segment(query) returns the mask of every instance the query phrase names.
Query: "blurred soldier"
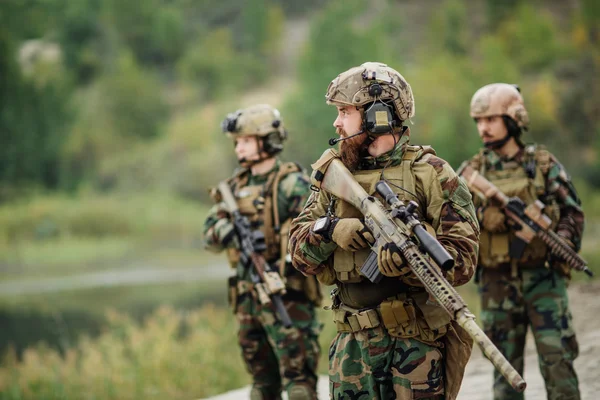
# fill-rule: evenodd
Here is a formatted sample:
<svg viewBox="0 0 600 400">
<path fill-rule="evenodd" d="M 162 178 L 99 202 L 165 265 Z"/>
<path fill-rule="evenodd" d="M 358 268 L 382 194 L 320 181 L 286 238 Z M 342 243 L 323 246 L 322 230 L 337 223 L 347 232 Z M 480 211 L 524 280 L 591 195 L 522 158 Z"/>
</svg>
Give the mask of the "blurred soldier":
<svg viewBox="0 0 600 400">
<path fill-rule="evenodd" d="M 365 227 L 361 213 L 348 203 L 321 190 L 312 193 L 302 212 L 292 223 L 290 244 L 293 266 L 307 275 L 316 275 L 321 282 L 337 286 L 333 293 L 333 316 L 338 332 L 331 345 L 329 355 L 330 393 L 333 399 L 455 399 L 471 349 L 471 338 L 429 297 L 395 246 L 380 246 L 378 253 L 378 267 L 384 278 L 378 283 L 372 283 L 358 273 L 370 251 L 369 244 L 373 239 L 370 231 Z M 344 72 L 332 81 L 326 93 L 327 103 L 337 107 L 337 117 L 333 124 L 341 142 L 339 158 L 370 195 L 375 193 L 374 185 L 384 178 L 402 201 L 417 201 L 419 218 L 455 260 L 455 267 L 446 273 L 447 279 L 455 286 L 465 284 L 473 275 L 477 256 L 479 231 L 471 198 L 467 188 L 447 162 L 436 156 L 432 147 L 408 145 L 409 129 L 402 124 L 414 115 L 414 101 L 410 86 L 398 72 L 384 64 L 369 62 Z"/>
<path fill-rule="evenodd" d="M 316 399 L 317 367 L 320 351 L 317 338 L 320 328 L 315 316 L 315 307 L 321 300 L 319 285 L 314 277 L 305 277 L 291 266 L 287 250 L 288 236 L 291 219 L 297 216 L 306 200 L 309 190 L 308 178 L 298 164 L 281 162 L 276 156 L 283 148 L 283 142 L 287 136 L 278 110 L 266 105 L 256 105 L 230 114 L 223 122 L 223 131 L 235 142 L 235 152 L 241 166 L 228 181 L 241 213 L 249 219 L 252 230 L 260 230 L 264 235 L 266 249 L 262 254 L 271 267 L 280 273 L 286 283 L 286 293 L 282 299 L 294 325 L 286 329 L 277 318 L 272 305 L 262 305 L 251 279 L 251 270 L 239 261 L 238 243 L 230 217 L 223 203 L 218 203 L 211 209 L 204 225 L 205 243 L 207 249 L 217 252 L 225 250 L 231 265 L 236 272 L 229 282 L 229 298 L 240 325 L 239 340 L 245 362 L 253 380 L 250 399 L 281 399 L 282 386 L 287 392 L 290 400 Z"/>
<path fill-rule="evenodd" d="M 530 242 L 520 259 L 510 258 L 509 250 L 515 235 L 503 212 L 486 199 L 476 197 L 474 201 L 482 229 L 477 277 L 482 304 L 481 316 L 485 332 L 515 368 L 522 374 L 524 367 L 524 352 L 527 329 L 531 328 L 538 352 L 540 369 L 545 380 L 548 399 L 579 399 L 578 380 L 572 363 L 578 354 L 578 346 L 575 336 L 566 290 L 570 272 L 566 264 L 550 257 L 546 245 L 537 237 Z M 527 206 L 539 199 L 546 205 L 544 211 L 552 220 L 552 229 L 576 250 L 580 248 L 584 217 L 577 194 L 564 168 L 544 147 L 536 145 L 524 145 L 521 139 L 522 131 L 528 128 L 529 118 L 518 87 L 501 82 L 481 87 L 472 98 L 470 112 L 475 121 L 484 146 L 479 153 L 466 163 L 499 188 L 506 195 L 519 197 Z M 499 373 L 495 370 L 494 399 L 523 399 L 523 393 L 516 393 Z"/>
</svg>

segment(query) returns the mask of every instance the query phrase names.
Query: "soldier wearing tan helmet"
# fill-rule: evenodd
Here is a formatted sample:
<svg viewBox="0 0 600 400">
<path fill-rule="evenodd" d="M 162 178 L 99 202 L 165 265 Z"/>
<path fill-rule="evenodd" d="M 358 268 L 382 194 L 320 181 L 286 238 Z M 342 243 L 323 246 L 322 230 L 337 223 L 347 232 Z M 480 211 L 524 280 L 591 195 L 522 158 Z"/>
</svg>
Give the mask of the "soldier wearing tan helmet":
<svg viewBox="0 0 600 400">
<path fill-rule="evenodd" d="M 287 250 L 288 235 L 291 219 L 297 216 L 308 195 L 310 182 L 303 170 L 295 163 L 281 161 L 275 156 L 282 151 L 287 134 L 278 110 L 268 105 L 257 105 L 229 114 L 222 124 L 223 132 L 234 141 L 236 156 L 242 168 L 227 180 L 242 215 L 248 218 L 251 230 L 261 232 L 264 239 L 264 250 L 262 254 L 273 270 L 278 271 L 285 283 L 285 293 L 282 297 L 284 305 L 292 321 L 292 328 L 286 328 L 279 320 L 272 306 L 261 303 L 257 287 L 253 281 L 251 268 L 240 261 L 238 243 L 230 217 L 217 192 L 213 191 L 213 197 L 217 203 L 210 211 L 204 225 L 205 248 L 215 252 L 226 251 L 231 266 L 235 272 L 229 280 L 229 300 L 239 323 L 238 338 L 244 360 L 253 380 L 250 398 L 254 400 L 280 400 L 282 390 L 286 391 L 290 400 L 316 400 L 317 368 L 320 351 L 318 340 L 320 326 L 315 315 L 315 306 L 320 303 L 321 295 L 318 283 L 314 277 L 305 277 L 291 266 Z"/>
<path fill-rule="evenodd" d="M 359 272 L 371 250 L 369 246 L 374 239 L 358 209 L 321 188 L 319 192 L 313 192 L 300 215 L 291 223 L 290 244 L 293 266 L 307 275 L 315 275 L 325 285 L 334 285 L 332 314 L 338 333 L 330 347 L 329 367 L 331 398 L 398 399 L 455 399 L 471 349 L 471 340 L 459 326 L 452 323 L 448 314 L 439 307 L 431 306 L 428 295 L 406 264 L 398 248 L 394 246 L 380 246 L 377 252 L 377 266 L 384 278 L 373 284 Z M 410 146 L 409 130 L 405 123 L 414 116 L 415 106 L 411 87 L 401 74 L 384 64 L 369 62 L 343 72 L 331 82 L 326 94 L 327 103 L 336 107 L 337 115 L 333 124 L 340 138 L 330 140 L 330 144 L 340 143 L 339 157 L 369 194 L 375 195 L 375 183 L 384 178 L 401 200 L 418 202 L 418 216 L 455 260 L 455 267 L 448 272 L 448 278 L 453 285 L 461 285 L 469 281 L 474 272 L 477 255 L 479 229 L 468 189 L 447 162 L 435 155 L 435 151 L 429 146 Z"/>
<path fill-rule="evenodd" d="M 525 341 L 528 328 L 532 330 L 538 353 L 540 368 L 546 384 L 548 399 L 579 399 L 578 381 L 572 361 L 578 356 L 578 348 L 568 303 L 566 288 L 570 275 L 567 265 L 559 260 L 551 257 L 545 244 L 538 237 L 530 242 L 520 258 L 511 258 L 511 246 L 517 238 L 503 212 L 487 198 L 474 196 L 478 218 L 482 228 L 477 277 L 482 304 L 481 316 L 485 332 L 513 366 L 523 374 Z M 540 145 L 525 145 L 521 137 L 522 133 L 529 125 L 529 117 L 518 87 L 503 83 L 494 83 L 480 88 L 472 98 L 470 112 L 476 123 L 484 148 L 467 163 L 510 197 L 517 196 L 527 205 L 539 200 L 546 205 L 544 211 L 552 220 L 552 229 L 576 250 L 580 248 L 584 217 L 577 194 L 566 171 L 553 155 Z M 494 387 L 494 399 L 523 399 L 523 393 L 516 393 L 501 375 L 495 372 Z"/>
</svg>

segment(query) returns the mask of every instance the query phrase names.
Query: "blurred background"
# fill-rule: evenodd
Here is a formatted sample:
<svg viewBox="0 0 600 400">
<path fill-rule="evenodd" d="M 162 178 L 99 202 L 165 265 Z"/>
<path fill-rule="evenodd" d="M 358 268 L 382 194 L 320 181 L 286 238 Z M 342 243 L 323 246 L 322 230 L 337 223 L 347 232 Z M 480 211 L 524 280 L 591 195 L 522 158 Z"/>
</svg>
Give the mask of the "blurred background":
<svg viewBox="0 0 600 400">
<path fill-rule="evenodd" d="M 221 132 L 219 124 L 228 112 L 263 101 L 279 107 L 290 134 L 282 158 L 301 162 L 306 168 L 325 150 L 336 112 L 323 101 L 327 85 L 338 73 L 366 61 L 382 61 L 400 71 L 412 86 L 417 105 L 410 140 L 415 144 L 429 144 L 456 168 L 481 146 L 469 113 L 470 98 L 479 87 L 491 82 L 519 83 L 532 123 L 524 141 L 544 143 L 561 161 L 573 177 L 587 216 L 582 252 L 593 270 L 600 272 L 600 3 L 594 0 L 467 0 L 303 0 L 147 0 L 136 2 L 116 0 L 1 0 L 0 13 L 0 399 L 188 399 L 209 396 L 248 383 L 235 338 L 235 324 L 225 301 L 226 276 L 230 273 L 223 257 L 207 254 L 200 249 L 202 225 L 210 204 L 206 188 L 229 176 L 236 164 L 232 144 Z M 324 355 L 320 370 L 326 373 L 327 344 L 334 334 L 329 314 L 322 313 Z M 479 308 L 473 286 L 462 288 L 472 310 Z"/>
</svg>

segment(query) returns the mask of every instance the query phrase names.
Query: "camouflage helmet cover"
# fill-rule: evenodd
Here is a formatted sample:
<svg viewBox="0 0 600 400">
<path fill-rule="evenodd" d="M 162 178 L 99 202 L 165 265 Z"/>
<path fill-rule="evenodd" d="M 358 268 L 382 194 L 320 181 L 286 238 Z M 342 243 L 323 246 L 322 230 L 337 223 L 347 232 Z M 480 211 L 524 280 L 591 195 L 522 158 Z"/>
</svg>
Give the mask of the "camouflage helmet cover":
<svg viewBox="0 0 600 400">
<path fill-rule="evenodd" d="M 472 97 L 470 109 L 470 117 L 475 118 L 506 115 L 515 121 L 520 128 L 527 129 L 529 122 L 529 118 L 523 99 L 517 86 L 504 83 L 493 83 L 485 86 L 479 89 Z"/>
<path fill-rule="evenodd" d="M 393 103 L 396 114 L 401 121 L 405 121 L 414 116 L 415 112 L 414 98 L 410 85 L 400 73 L 385 64 L 377 62 L 366 62 L 359 66 L 350 69 L 340 74 L 330 83 L 325 96 L 328 104 L 339 104 L 360 107 L 378 100 L 388 100 Z M 378 83 L 381 87 L 381 93 L 377 95 L 370 94 L 369 89 L 373 83 Z"/>
<path fill-rule="evenodd" d="M 235 138 L 241 136 L 251 136 L 255 135 L 261 137 L 267 136 L 272 133 L 278 133 L 281 140 L 285 139 L 287 135 L 283 125 L 279 111 L 275 108 L 266 104 L 259 104 L 243 109 L 241 109 L 229 114 L 222 123 L 223 132 L 230 138 Z"/>
</svg>

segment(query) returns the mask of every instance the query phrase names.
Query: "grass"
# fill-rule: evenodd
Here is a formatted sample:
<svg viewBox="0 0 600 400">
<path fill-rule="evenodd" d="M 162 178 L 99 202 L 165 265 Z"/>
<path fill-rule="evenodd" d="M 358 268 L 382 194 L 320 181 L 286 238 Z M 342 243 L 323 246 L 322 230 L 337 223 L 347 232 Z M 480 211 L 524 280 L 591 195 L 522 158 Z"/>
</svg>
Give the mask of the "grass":
<svg viewBox="0 0 600 400">
<path fill-rule="evenodd" d="M 131 261 L 158 256 L 158 251 L 169 250 L 173 258 L 191 258 L 192 253 L 204 258 L 200 249 L 202 225 L 208 210 L 207 205 L 166 195 L 139 194 L 130 196 L 117 195 L 103 196 L 84 195 L 74 198 L 63 196 L 47 196 L 0 207 L 0 278 L 27 278 L 45 276 L 67 275 L 79 272 L 136 264 Z"/>
<path fill-rule="evenodd" d="M 108 326 L 103 333 L 93 339 L 85 337 L 63 355 L 54 350 L 42 345 L 27 350 L 19 362 L 14 353 L 7 353 L 0 369 L 0 398 L 5 399 L 165 399 L 187 399 L 207 397 L 231 388 L 243 386 L 249 382 L 236 344 L 234 320 L 227 310 L 208 305 L 196 311 L 181 313 L 167 307 L 162 307 L 140 323 L 118 312 L 107 312 Z"/>
</svg>

